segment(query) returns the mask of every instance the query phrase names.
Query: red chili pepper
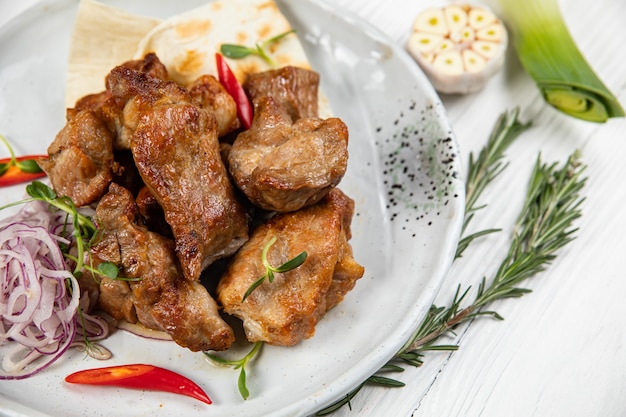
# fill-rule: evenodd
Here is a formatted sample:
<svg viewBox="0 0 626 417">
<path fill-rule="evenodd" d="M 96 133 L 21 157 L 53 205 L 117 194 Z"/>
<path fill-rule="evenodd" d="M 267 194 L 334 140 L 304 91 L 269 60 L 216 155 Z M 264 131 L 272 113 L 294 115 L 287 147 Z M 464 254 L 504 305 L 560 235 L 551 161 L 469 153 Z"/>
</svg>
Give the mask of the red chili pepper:
<svg viewBox="0 0 626 417">
<path fill-rule="evenodd" d="M 29 182 L 38 178 L 44 177 L 46 175 L 36 163 L 36 159 L 48 157 L 46 155 L 31 155 L 12 158 L 8 158 L 0 159 L 0 187 L 13 185 L 24 182 Z"/>
<path fill-rule="evenodd" d="M 152 365 L 140 364 L 131 364 L 90 369 L 79 371 L 68 375 L 65 379 L 66 382 L 70 383 L 105 386 L 113 386 L 133 389 L 152 390 L 161 391 L 184 395 L 197 399 L 207 404 L 213 403 L 206 393 L 195 383 L 186 377 L 172 371 Z"/>
<path fill-rule="evenodd" d="M 221 83 L 227 91 L 233 98 L 237 106 L 237 110 L 238 116 L 244 125 L 245 129 L 249 129 L 252 123 L 253 115 L 253 107 L 242 86 L 238 81 L 225 59 L 221 54 L 217 53 L 215 54 L 218 77 Z"/>
</svg>

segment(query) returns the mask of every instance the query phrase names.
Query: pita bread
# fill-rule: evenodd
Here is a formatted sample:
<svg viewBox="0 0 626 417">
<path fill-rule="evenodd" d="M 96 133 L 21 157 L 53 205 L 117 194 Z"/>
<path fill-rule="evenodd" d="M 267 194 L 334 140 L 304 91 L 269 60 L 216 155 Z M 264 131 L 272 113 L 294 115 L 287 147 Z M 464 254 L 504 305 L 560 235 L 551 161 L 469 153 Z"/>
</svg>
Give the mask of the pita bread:
<svg viewBox="0 0 626 417">
<path fill-rule="evenodd" d="M 79 7 L 71 40 L 66 89 L 66 107 L 73 107 L 77 99 L 89 94 L 101 92 L 105 89 L 104 79 L 113 67 L 131 59 L 141 59 L 146 53 L 154 52 L 167 68 L 170 78 L 186 87 L 201 75 L 209 74 L 216 76 L 215 54 L 223 43 L 251 46 L 291 30 L 291 26 L 273 0 L 217 0 L 200 7 L 164 20 L 134 15 L 119 9 L 91 0 L 81 0 Z M 312 69 L 297 35 L 293 33 L 266 48 L 276 67 L 289 65 Z M 274 68 L 258 56 L 250 56 L 245 58 L 228 60 L 229 65 L 240 82 L 244 81 L 247 74 Z M 327 99 L 320 90 L 319 111 L 320 117 L 326 118 L 332 115 Z"/>
<path fill-rule="evenodd" d="M 66 82 L 66 95 L 65 99 L 66 107 L 73 107 L 78 99 L 88 94 L 97 93 L 105 89 L 105 77 L 113 67 L 121 63 L 132 59 L 137 49 L 138 44 L 150 30 L 159 24 L 160 20 L 148 17 L 136 16 L 119 9 L 102 4 L 93 0 L 81 0 L 78 9 L 73 30 L 71 35 Z"/>
<path fill-rule="evenodd" d="M 135 55 L 135 59 L 142 58 L 147 52 L 155 52 L 166 66 L 172 79 L 183 85 L 188 85 L 201 75 L 208 74 L 216 76 L 215 55 L 224 43 L 251 46 L 291 30 L 291 26 L 273 1 L 263 0 L 217 0 L 185 13 L 167 19 L 151 30 L 141 42 Z M 296 35 L 289 35 L 269 47 L 270 54 L 277 66 L 291 65 L 310 69 L 310 64 Z M 229 65 L 240 82 L 244 81 L 246 74 L 263 71 L 273 67 L 255 55 L 243 59 L 229 60 Z"/>
</svg>

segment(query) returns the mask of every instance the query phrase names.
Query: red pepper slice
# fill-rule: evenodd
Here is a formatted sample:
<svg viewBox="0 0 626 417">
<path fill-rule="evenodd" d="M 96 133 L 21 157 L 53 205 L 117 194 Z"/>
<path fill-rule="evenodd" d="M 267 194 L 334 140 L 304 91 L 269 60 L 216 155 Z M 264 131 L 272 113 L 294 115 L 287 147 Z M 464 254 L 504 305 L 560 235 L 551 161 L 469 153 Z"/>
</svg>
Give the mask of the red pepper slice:
<svg viewBox="0 0 626 417">
<path fill-rule="evenodd" d="M 130 364 L 83 370 L 73 373 L 66 377 L 65 381 L 69 383 L 105 386 L 113 386 L 133 389 L 161 391 L 184 395 L 194 398 L 207 404 L 212 404 L 211 400 L 201 387 L 186 377 L 167 369 L 151 365 L 143 364 Z"/>
<path fill-rule="evenodd" d="M 46 175 L 36 164 L 36 160 L 47 157 L 47 155 L 30 155 L 26 156 L 16 157 L 14 161 L 12 158 L 6 158 L 0 159 L 0 187 L 13 185 L 24 182 L 28 182 L 45 176 Z"/>
<path fill-rule="evenodd" d="M 245 129 L 249 129 L 252 123 L 253 117 L 253 107 L 242 86 L 238 81 L 225 59 L 221 54 L 217 53 L 215 54 L 218 77 L 221 83 L 227 91 L 233 98 L 237 106 L 237 110 L 238 116 L 244 125 Z"/>
</svg>

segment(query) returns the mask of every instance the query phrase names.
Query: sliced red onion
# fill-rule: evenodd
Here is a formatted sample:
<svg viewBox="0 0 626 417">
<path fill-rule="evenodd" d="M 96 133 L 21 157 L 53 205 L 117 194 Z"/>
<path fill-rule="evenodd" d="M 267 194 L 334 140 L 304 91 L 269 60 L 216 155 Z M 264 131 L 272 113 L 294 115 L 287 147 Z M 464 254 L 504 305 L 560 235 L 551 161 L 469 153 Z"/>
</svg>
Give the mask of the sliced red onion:
<svg viewBox="0 0 626 417">
<path fill-rule="evenodd" d="M 59 243 L 69 244 L 68 240 L 49 232 L 67 229 L 59 227 L 66 218 L 50 211 L 47 204 L 35 202 L 28 204 L 14 216 L 0 222 L 0 352 L 2 356 L 2 368 L 0 372 L 0 379 L 22 379 L 40 372 L 63 355 L 76 339 L 104 338 L 108 333 L 108 326 L 106 322 L 82 312 L 79 318 L 80 287 L 65 261 Z"/>
</svg>

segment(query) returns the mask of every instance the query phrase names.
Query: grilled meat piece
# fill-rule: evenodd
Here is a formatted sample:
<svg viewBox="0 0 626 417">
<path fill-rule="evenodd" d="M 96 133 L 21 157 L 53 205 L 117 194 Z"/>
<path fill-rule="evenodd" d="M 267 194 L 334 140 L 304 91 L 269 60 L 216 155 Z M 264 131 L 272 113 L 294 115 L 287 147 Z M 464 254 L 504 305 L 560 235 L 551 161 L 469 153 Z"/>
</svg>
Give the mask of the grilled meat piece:
<svg viewBox="0 0 626 417">
<path fill-rule="evenodd" d="M 114 173 L 113 181 L 129 190 L 133 195 L 137 195 L 140 190 L 144 185 L 135 164 L 132 154 L 129 149 L 127 150 L 114 151 L 114 157 L 117 167 L 116 171 Z"/>
<path fill-rule="evenodd" d="M 136 202 L 140 213 L 148 229 L 169 238 L 173 238 L 173 234 L 170 226 L 165 220 L 164 211 L 150 191 L 148 187 L 144 186 L 138 191 L 136 198 Z"/>
<path fill-rule="evenodd" d="M 202 108 L 193 102 L 187 90 L 173 82 L 165 82 L 142 73 L 123 67 L 117 67 L 109 74 L 109 89 L 116 99 L 126 101 L 124 108 L 124 124 L 132 132 L 131 149 L 137 167 L 144 182 L 163 209 L 167 223 L 171 226 L 176 241 L 176 252 L 181 263 L 185 277 L 189 280 L 198 280 L 202 270 L 216 260 L 234 253 L 248 238 L 247 213 L 236 198 L 225 167 L 221 159 L 215 118 L 211 112 Z"/>
<path fill-rule="evenodd" d="M 91 109 L 73 112 L 68 112 L 68 119 L 66 124 L 59 132 L 48 148 L 48 157 L 38 161 L 39 165 L 47 174 L 56 192 L 61 195 L 70 197 L 76 206 L 86 205 L 95 201 L 105 194 L 117 167 L 114 161 L 112 144 L 113 140 L 112 134 L 101 119 Z"/>
<path fill-rule="evenodd" d="M 249 240 L 236 254 L 219 283 L 217 289 L 218 299 L 226 312 L 242 319 L 246 336 L 251 342 L 262 341 L 277 345 L 293 345 L 302 340 L 313 336 L 316 324 L 328 310 L 341 301 L 346 293 L 353 288 L 357 279 L 363 275 L 365 269 L 354 260 L 351 247 L 348 241 L 351 237 L 350 225 L 355 203 L 336 187 L 319 203 L 296 212 L 279 214 L 254 230 Z M 271 237 L 277 237 L 276 243 L 268 250 L 267 259 L 270 265 L 278 266 L 293 258 L 303 251 L 307 251 L 307 258 L 301 266 L 288 272 L 276 274 L 272 283 L 266 281 L 258 287 L 242 303 L 242 298 L 252 283 L 265 274 L 261 253 Z"/>
<path fill-rule="evenodd" d="M 318 117 L 318 100 L 319 74 L 313 71 L 302 68 L 290 66 L 286 66 L 277 69 L 251 74 L 247 78 L 243 86 L 251 100 L 264 96 L 270 96 L 284 107 L 293 121 L 303 118 L 313 118 Z"/>
<path fill-rule="evenodd" d="M 115 150 L 126 150 L 130 149 L 130 133 L 124 125 L 122 112 L 125 102 L 120 102 L 114 98 L 107 87 L 104 91 L 97 93 L 87 95 L 79 99 L 71 111 L 87 109 L 96 111 L 99 117 L 104 120 L 109 128 L 114 134 L 114 141 L 113 145 Z M 168 73 L 165 66 L 154 53 L 147 53 L 143 59 L 131 60 L 120 65 L 124 67 L 144 73 L 150 76 L 164 81 L 168 80 Z M 108 84 L 108 74 L 105 78 L 105 88 Z"/>
<path fill-rule="evenodd" d="M 146 327 L 167 332 L 180 345 L 193 351 L 226 350 L 234 340 L 233 331 L 223 320 L 219 314 L 217 305 L 200 281 L 189 281 L 184 279 L 180 265 L 175 255 L 173 242 L 137 223 L 139 215 L 137 207 L 130 192 L 113 182 L 109 191 L 101 200 L 96 210 L 102 237 L 90 251 L 96 260 L 112 262 L 121 267 L 121 276 L 141 280 L 128 282 L 103 279 L 100 288 L 99 305 L 113 316 L 131 321 L 135 318 Z"/>
<path fill-rule="evenodd" d="M 123 108 L 127 101 L 116 99 L 109 89 L 108 74 L 105 82 L 110 99 L 104 102 L 100 110 L 101 116 L 108 124 L 111 129 L 117 133 L 114 145 L 115 149 L 122 149 L 129 150 L 132 132 L 124 124 Z M 143 59 L 131 60 L 121 64 L 122 67 L 143 73 L 152 78 L 156 78 L 166 82 L 169 78 L 167 69 L 165 66 L 154 53 L 147 53 Z"/>
<path fill-rule="evenodd" d="M 252 203 L 264 209 L 281 212 L 294 211 L 317 202 L 331 189 L 338 184 L 346 172 L 348 157 L 348 131 L 346 125 L 338 118 L 321 119 L 315 118 L 300 119 L 293 123 L 285 108 L 271 97 L 262 96 L 254 100 L 255 114 L 251 128 L 238 135 L 228 155 L 228 166 L 230 174 L 239 188 Z"/>
<path fill-rule="evenodd" d="M 93 110 L 99 110 L 106 101 L 111 97 L 110 93 L 106 90 L 98 93 L 89 94 L 80 98 L 75 104 L 73 109 L 68 109 L 68 111 Z"/>
<path fill-rule="evenodd" d="M 235 101 L 216 78 L 210 75 L 202 75 L 187 88 L 192 98 L 199 106 L 208 110 L 212 111 L 216 118 L 219 138 L 240 128 L 241 124 L 237 115 L 237 109 Z"/>
<path fill-rule="evenodd" d="M 155 53 L 151 52 L 146 54 L 142 59 L 130 60 L 125 62 L 120 66 L 144 73 L 152 77 L 165 81 L 169 79 L 167 68 L 159 59 Z"/>
</svg>

